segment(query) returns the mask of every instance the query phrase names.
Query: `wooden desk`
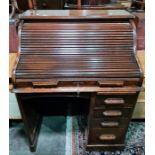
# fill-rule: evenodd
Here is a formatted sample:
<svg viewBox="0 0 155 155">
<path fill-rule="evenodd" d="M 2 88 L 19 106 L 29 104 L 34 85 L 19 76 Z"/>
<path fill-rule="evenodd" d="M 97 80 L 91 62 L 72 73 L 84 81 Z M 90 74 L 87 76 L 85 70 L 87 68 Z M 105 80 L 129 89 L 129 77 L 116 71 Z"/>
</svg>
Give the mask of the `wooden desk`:
<svg viewBox="0 0 155 155">
<path fill-rule="evenodd" d="M 87 106 L 88 124 L 88 135 L 87 150 L 112 150 L 123 149 L 125 137 L 132 114 L 138 95 L 140 91 L 143 78 L 143 75 L 139 67 L 134 54 L 135 50 L 135 36 L 136 32 L 133 20 L 133 15 L 124 10 L 82 10 L 40 11 L 36 11 L 27 11 L 20 16 L 21 21 L 19 31 L 21 41 L 20 44 L 20 52 L 13 73 L 13 91 L 16 95 L 24 123 L 30 146 L 31 151 L 35 151 L 41 122 L 43 116 L 41 112 L 40 103 L 44 103 L 50 99 L 51 106 L 53 105 L 55 108 L 50 108 L 52 110 L 56 108 L 58 104 L 58 110 L 51 111 L 55 114 L 64 114 L 66 107 L 70 102 L 66 104 L 62 101 L 70 99 L 73 100 L 84 99 L 83 105 Z M 83 111 L 82 107 L 79 111 Z"/>
</svg>

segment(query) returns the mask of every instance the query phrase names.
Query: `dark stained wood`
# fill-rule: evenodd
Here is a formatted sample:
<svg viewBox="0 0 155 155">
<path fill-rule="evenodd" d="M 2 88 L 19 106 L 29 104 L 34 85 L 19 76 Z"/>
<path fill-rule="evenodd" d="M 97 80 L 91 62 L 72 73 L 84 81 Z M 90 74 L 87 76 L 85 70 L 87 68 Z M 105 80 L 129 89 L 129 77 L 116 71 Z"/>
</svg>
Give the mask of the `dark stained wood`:
<svg viewBox="0 0 155 155">
<path fill-rule="evenodd" d="M 19 9 L 18 8 L 18 12 L 22 12 L 20 10 L 25 11 L 31 9 L 41 9 L 39 10 L 47 9 L 51 10 L 52 9 L 63 9 L 65 4 L 65 1 L 67 0 L 16 0 L 17 4 Z"/>
<path fill-rule="evenodd" d="M 125 107 L 123 108 L 127 107 L 125 108 L 129 107 L 133 107 L 135 105 L 131 103 L 134 103 L 136 101 L 137 97 L 136 92 L 135 94 L 129 93 L 127 94 L 122 94 L 108 95 L 98 94 L 96 101 L 96 107 L 107 107 L 105 108 L 112 107 Z"/>
<path fill-rule="evenodd" d="M 93 118 L 91 122 L 91 126 L 93 126 L 97 128 L 107 128 L 109 127 L 114 128 L 112 127 L 117 128 L 125 128 L 128 122 L 130 121 L 128 117 L 109 117 L 107 118 L 103 117 L 101 118 Z"/>
<path fill-rule="evenodd" d="M 137 49 L 140 50 L 144 50 L 145 48 L 145 13 L 144 12 L 140 13 L 136 13 L 135 11 L 134 15 L 138 18 L 137 29 Z"/>
<path fill-rule="evenodd" d="M 16 53 L 18 50 L 19 41 L 18 38 L 18 30 L 17 32 L 18 22 L 19 22 L 17 17 L 14 18 L 10 19 L 9 20 L 9 52 L 12 53 Z"/>
<path fill-rule="evenodd" d="M 93 145 L 98 144 L 123 144 L 123 142 L 125 135 L 125 130 L 127 129 L 123 128 L 102 128 L 104 129 L 98 128 L 93 128 L 90 132 L 90 136 L 91 134 L 89 144 L 92 144 L 90 145 L 95 144 Z M 121 135 L 120 133 L 121 131 Z"/>
<path fill-rule="evenodd" d="M 39 102 L 42 96 L 47 95 L 52 97 L 57 96 L 57 100 L 61 100 L 61 97 L 87 98 L 89 102 L 88 127 L 88 139 L 87 150 L 107 149 L 105 150 L 122 149 L 124 145 L 124 140 L 132 114 L 142 83 L 143 77 L 134 54 L 136 50 L 136 32 L 135 25 L 133 21 L 134 16 L 123 10 L 66 10 L 44 11 L 35 10 L 25 12 L 20 16 L 19 37 L 20 43 L 18 57 L 13 72 L 13 86 L 12 91 L 17 94 L 18 101 L 21 109 L 27 134 L 29 138 L 30 146 L 31 150 L 35 150 L 37 139 L 38 128 L 36 124 L 40 114 L 37 110 L 37 105 L 32 103 L 32 101 Z M 22 97 L 26 94 L 37 96 L 40 99 L 31 98 L 31 105 L 25 97 Z M 35 128 L 36 133 L 32 133 Z M 32 122 L 30 117 L 33 117 Z"/>
<path fill-rule="evenodd" d="M 120 116 L 124 117 L 128 117 L 132 111 L 132 108 L 117 108 L 117 106 L 114 110 L 114 108 L 107 108 L 107 110 L 104 108 L 98 108 L 96 107 L 94 111 L 94 118 L 110 117 L 122 117 Z"/>
<path fill-rule="evenodd" d="M 71 11 L 65 10 L 64 13 L 67 19 L 71 19 L 75 17 L 86 18 L 86 21 L 82 23 L 76 23 L 69 21 L 66 23 L 62 22 L 56 23 L 54 21 L 48 22 L 38 22 L 24 23 L 22 27 L 21 36 L 21 54 L 20 61 L 17 67 L 16 74 L 16 80 L 25 79 L 33 81 L 40 78 L 40 82 L 43 79 L 60 78 L 64 78 L 68 77 L 73 78 L 77 77 L 80 78 L 121 77 L 132 77 L 139 76 L 140 74 L 137 63 L 134 57 L 133 50 L 134 52 L 133 43 L 134 39 L 133 32 L 133 26 L 130 22 L 125 20 L 123 23 L 119 22 L 118 16 L 124 18 L 127 16 L 131 19 L 131 15 L 121 10 L 112 12 L 108 11 L 97 11 L 87 10 L 86 12 L 77 10 L 75 11 Z M 40 11 L 34 13 L 34 16 L 27 12 L 22 15 L 20 19 L 26 19 L 29 15 L 29 18 L 36 19 L 47 19 L 43 14 L 47 14 L 48 19 L 53 19 L 58 16 L 58 19 L 62 19 L 61 13 L 60 11 L 60 15 L 53 16 L 51 12 L 47 11 Z M 100 18 L 106 19 L 108 16 L 115 19 L 118 19 L 118 22 L 99 22 L 87 23 L 87 19 L 91 19 L 93 16 L 90 15 L 94 12 L 95 17 Z M 42 53 L 43 50 L 46 54 L 43 56 L 34 53 L 39 51 Z M 113 15 L 113 13 L 117 13 L 119 16 Z M 28 55 L 28 51 L 33 54 Z M 127 50 L 126 55 L 124 50 Z M 125 15 L 121 16 L 123 12 Z M 56 11 L 52 12 L 56 14 Z M 47 49 L 49 53 L 46 53 Z M 74 55 L 73 51 L 76 52 Z M 99 52 L 97 55 L 97 50 Z M 33 50 L 35 52 L 30 51 Z M 56 53 L 52 52 L 56 51 Z M 61 50 L 63 53 L 61 54 Z M 81 54 L 83 55 L 81 58 Z"/>
<path fill-rule="evenodd" d="M 13 90 L 13 92 L 18 93 L 43 93 L 41 92 L 45 93 L 48 92 L 48 93 L 52 92 L 52 93 L 69 92 L 77 92 L 77 90 L 82 93 L 85 92 L 90 92 L 88 93 L 97 92 L 102 93 L 102 95 L 106 95 L 108 94 L 112 95 L 117 94 L 130 94 L 128 93 L 135 94 L 137 92 L 138 92 L 142 89 L 139 87 L 126 87 L 120 88 L 116 87 L 116 88 L 107 87 L 103 88 L 95 86 L 88 86 L 82 87 L 75 85 L 77 86 L 69 86 L 65 87 L 67 86 L 53 88 L 53 86 L 49 88 L 43 88 L 45 87 L 39 88 L 35 88 L 31 86 L 33 85 L 29 85 L 28 87 L 27 82 L 25 85 L 21 85 L 21 87 L 19 84 L 20 87 L 17 86 L 19 85 L 13 85 L 15 86 Z"/>
<path fill-rule="evenodd" d="M 65 0 L 45 0 L 47 1 L 36 0 L 38 10 L 39 9 L 50 9 L 48 10 L 55 9 L 63 9 L 64 8 Z"/>
<path fill-rule="evenodd" d="M 20 110 L 22 117 L 25 127 L 25 131 L 28 137 L 30 150 L 33 152 L 35 151 L 37 146 L 37 142 L 38 136 L 40 129 L 42 118 L 40 114 L 41 113 L 38 113 L 34 105 L 32 105 L 24 101 L 21 94 L 16 94 L 16 96 Z"/>
<path fill-rule="evenodd" d="M 128 95 L 126 94 L 119 94 L 119 90 L 116 94 L 107 93 L 107 95 L 103 92 L 97 93 L 97 95 L 93 94 L 91 101 L 90 111 L 91 115 L 89 115 L 89 129 L 88 140 L 87 149 L 90 150 L 102 150 L 103 147 L 106 150 L 114 150 L 119 148 L 119 149 L 123 148 L 124 144 L 125 135 L 127 131 L 134 107 L 137 99 L 138 93 L 129 93 L 128 91 Z M 112 100 L 107 101 L 114 104 L 106 104 L 107 99 L 109 99 L 110 97 Z M 116 104 L 114 103 L 118 103 L 118 101 L 121 101 L 121 104 Z M 113 135 L 112 137 L 116 137 L 112 140 L 111 135 Z M 108 139 L 108 136 L 106 140 L 107 135 L 111 137 Z M 102 140 L 102 135 L 105 136 L 103 139 Z M 123 103 L 122 101 L 123 98 Z"/>
</svg>

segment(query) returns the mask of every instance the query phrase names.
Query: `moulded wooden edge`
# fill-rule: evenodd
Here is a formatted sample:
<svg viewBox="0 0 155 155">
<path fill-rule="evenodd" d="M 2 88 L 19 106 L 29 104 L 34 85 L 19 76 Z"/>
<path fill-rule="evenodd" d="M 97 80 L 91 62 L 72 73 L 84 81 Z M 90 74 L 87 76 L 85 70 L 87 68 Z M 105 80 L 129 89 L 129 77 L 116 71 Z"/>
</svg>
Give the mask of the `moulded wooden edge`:
<svg viewBox="0 0 155 155">
<path fill-rule="evenodd" d="M 77 10 L 29 10 L 25 11 L 24 13 L 20 14 L 19 18 L 22 19 L 26 20 L 33 19 L 33 20 L 38 19 L 66 19 L 64 20 L 69 19 L 103 19 L 134 19 L 135 17 L 136 16 L 132 14 L 125 10 L 120 9 L 116 10 L 88 10 L 90 9 L 83 10 L 79 10 L 75 9 Z M 120 11 L 122 12 L 117 14 L 118 11 Z M 100 13 L 98 14 L 96 14 L 96 11 Z M 101 14 L 101 11 L 103 11 L 103 14 Z M 83 15 L 81 14 L 83 11 Z M 124 14 L 122 13 L 123 11 L 124 13 Z M 59 15 L 58 12 L 58 11 L 59 11 Z M 87 11 L 87 16 L 86 14 Z M 94 15 L 93 13 L 94 11 Z"/>
<path fill-rule="evenodd" d="M 86 150 L 90 151 L 88 150 L 93 151 L 106 151 L 104 150 L 108 151 L 123 150 L 125 146 L 124 144 L 95 144 L 97 145 L 93 144 L 89 144 L 86 146 Z"/>
</svg>

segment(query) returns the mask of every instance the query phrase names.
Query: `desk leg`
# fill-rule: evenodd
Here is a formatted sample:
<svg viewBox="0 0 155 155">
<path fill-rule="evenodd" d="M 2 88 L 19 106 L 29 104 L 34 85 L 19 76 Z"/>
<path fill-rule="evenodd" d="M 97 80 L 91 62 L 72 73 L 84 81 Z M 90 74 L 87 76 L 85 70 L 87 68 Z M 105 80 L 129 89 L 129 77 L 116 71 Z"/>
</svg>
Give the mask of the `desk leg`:
<svg viewBox="0 0 155 155">
<path fill-rule="evenodd" d="M 33 152 L 35 152 L 37 144 L 38 137 L 40 129 L 42 118 L 41 116 L 37 111 L 36 107 L 35 109 L 35 104 L 32 104 L 28 103 L 22 98 L 23 94 L 16 94 L 16 96 L 20 110 L 24 124 L 26 134 L 28 138 L 29 142 L 30 151 Z"/>
</svg>

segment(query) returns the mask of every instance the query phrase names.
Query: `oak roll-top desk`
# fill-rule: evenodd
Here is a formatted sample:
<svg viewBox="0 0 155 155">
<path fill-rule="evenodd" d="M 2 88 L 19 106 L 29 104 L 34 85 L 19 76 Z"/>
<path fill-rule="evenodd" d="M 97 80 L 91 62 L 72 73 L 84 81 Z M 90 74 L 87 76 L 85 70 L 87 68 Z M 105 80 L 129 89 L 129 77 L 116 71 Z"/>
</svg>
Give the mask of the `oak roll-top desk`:
<svg viewBox="0 0 155 155">
<path fill-rule="evenodd" d="M 20 43 L 18 56 L 13 71 L 13 87 L 12 91 L 16 94 L 29 142 L 31 151 L 35 151 L 40 123 L 42 117 L 35 107 L 38 101 L 37 97 L 41 96 L 45 97 L 44 101 L 46 101 L 46 96 L 57 97 L 81 97 L 89 99 L 88 128 L 88 135 L 87 150 L 111 150 L 122 149 L 124 145 L 124 140 L 132 114 L 142 83 L 143 77 L 135 57 L 136 45 L 136 33 L 133 15 L 124 10 L 56 10 L 50 11 L 46 10 L 27 11 L 20 16 L 19 33 L 19 37 Z M 31 103 L 27 103 L 27 98 L 30 98 L 34 96 Z M 34 99 L 36 97 L 36 102 Z"/>
</svg>

